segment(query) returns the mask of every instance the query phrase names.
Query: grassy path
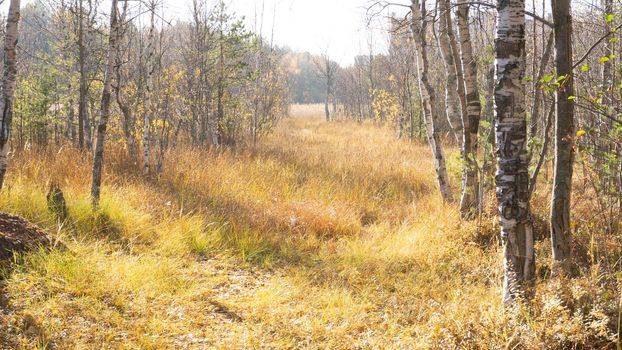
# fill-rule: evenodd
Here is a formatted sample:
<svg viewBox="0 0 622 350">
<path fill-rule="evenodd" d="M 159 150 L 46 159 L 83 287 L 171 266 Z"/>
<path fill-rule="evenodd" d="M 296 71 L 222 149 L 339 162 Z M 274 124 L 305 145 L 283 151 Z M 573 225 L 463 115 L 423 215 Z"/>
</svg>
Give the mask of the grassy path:
<svg viewBox="0 0 622 350">
<path fill-rule="evenodd" d="M 473 224 L 460 224 L 454 209 L 444 207 L 437 195 L 428 148 L 396 140 L 390 131 L 373 126 L 346 122 L 324 123 L 321 117 L 301 116 L 288 119 L 256 148 L 230 151 L 181 150 L 169 155 L 164 174 L 158 179 L 143 179 L 135 169 L 127 169 L 122 149 L 111 149 L 100 213 L 92 213 L 87 203 L 89 162 L 70 150 L 27 151 L 16 156 L 9 181 L 11 188 L 0 195 L 0 209 L 21 214 L 58 234 L 73 251 L 33 254 L 22 258 L 4 284 L 5 304 L 0 318 L 0 348 L 116 349 L 361 348 L 424 348 L 445 342 L 466 348 L 474 344 L 494 346 L 502 343 L 507 335 L 489 333 L 489 329 L 506 330 L 498 302 L 499 269 L 496 249 L 483 249 Z M 60 226 L 46 210 L 44 196 L 50 180 L 59 181 L 68 200 L 71 222 Z"/>
</svg>

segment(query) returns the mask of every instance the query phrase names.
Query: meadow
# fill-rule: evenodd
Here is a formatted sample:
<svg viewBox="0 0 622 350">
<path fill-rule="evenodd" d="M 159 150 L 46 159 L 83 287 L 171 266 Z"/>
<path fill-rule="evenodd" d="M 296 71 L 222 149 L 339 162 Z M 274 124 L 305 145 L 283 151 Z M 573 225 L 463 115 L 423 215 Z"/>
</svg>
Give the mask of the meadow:
<svg viewBox="0 0 622 350">
<path fill-rule="evenodd" d="M 552 277 L 547 272 L 550 244 L 544 235 L 537 241 L 538 276 L 531 305 L 505 310 L 501 302 L 502 262 L 493 192 L 486 195 L 486 212 L 475 221 L 461 221 L 457 208 L 443 204 L 436 186 L 429 146 L 401 140 L 388 128 L 348 121 L 324 122 L 320 111 L 310 107 L 295 107 L 291 116 L 256 146 L 209 150 L 178 147 L 168 156 L 161 176 L 144 178 L 137 167 L 131 167 L 122 147 L 113 145 L 108 149 L 100 211 L 92 211 L 89 198 L 90 158 L 69 147 L 23 150 L 13 155 L 7 185 L 0 194 L 0 210 L 19 214 L 48 230 L 70 249 L 35 252 L 16 257 L 11 269 L 4 270 L 1 288 L 0 348 L 7 349 L 335 349 L 600 348 L 614 345 L 617 338 L 620 275 L 615 273 L 620 248 L 618 242 L 586 227 L 577 230 L 577 249 L 586 262 L 575 278 Z M 45 195 L 52 181 L 59 184 L 67 201 L 70 218 L 60 223 L 47 208 Z M 536 219 L 547 215 L 548 186 L 545 176 L 534 201 Z M 449 166 L 454 186 L 459 185 L 460 167 L 458 150 L 450 148 Z M 574 211 L 589 214 L 589 192 L 584 192 Z"/>
</svg>

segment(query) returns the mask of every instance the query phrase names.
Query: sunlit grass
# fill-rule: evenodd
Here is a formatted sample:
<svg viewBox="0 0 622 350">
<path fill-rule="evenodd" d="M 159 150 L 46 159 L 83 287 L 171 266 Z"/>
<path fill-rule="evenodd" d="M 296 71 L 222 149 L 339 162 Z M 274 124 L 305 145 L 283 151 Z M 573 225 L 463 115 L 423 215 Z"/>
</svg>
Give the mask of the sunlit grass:
<svg viewBox="0 0 622 350">
<path fill-rule="evenodd" d="M 10 301 L 6 312 L 0 316 L 0 340 L 10 348 L 139 348 L 143 349 L 188 348 L 319 348 L 342 349 L 365 348 L 564 348 L 570 343 L 603 344 L 612 339 L 618 297 L 616 276 L 594 265 L 576 279 L 538 283 L 538 300 L 532 310 L 505 311 L 500 301 L 501 259 L 494 214 L 473 222 L 462 222 L 455 206 L 443 204 L 437 190 L 429 147 L 397 139 L 392 131 L 371 125 L 346 122 L 324 123 L 316 107 L 296 107 L 298 116 L 287 120 L 255 148 L 227 150 L 180 149 L 168 154 L 164 172 L 157 178 L 144 178 L 128 163 L 120 146 L 110 147 L 100 210 L 92 212 L 89 199 L 89 157 L 72 149 L 24 151 L 13 158 L 7 188 L 0 193 L 0 209 L 25 216 L 61 238 L 69 250 L 33 253 L 19 257 L 3 288 Z M 70 218 L 60 223 L 48 210 L 44 197 L 52 181 L 59 183 L 66 197 Z M 456 189 L 460 176 L 456 150 L 450 149 L 449 169 Z M 538 242 L 540 272 L 549 259 L 547 242 Z M 536 212 L 543 212 L 546 201 L 536 198 Z"/>
</svg>

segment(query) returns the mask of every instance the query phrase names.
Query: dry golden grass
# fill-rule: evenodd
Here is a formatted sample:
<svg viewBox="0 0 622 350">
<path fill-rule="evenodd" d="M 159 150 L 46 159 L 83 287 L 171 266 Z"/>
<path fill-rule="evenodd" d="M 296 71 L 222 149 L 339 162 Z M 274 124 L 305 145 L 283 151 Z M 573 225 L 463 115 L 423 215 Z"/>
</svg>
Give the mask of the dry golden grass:
<svg viewBox="0 0 622 350">
<path fill-rule="evenodd" d="M 584 348 L 603 346 L 615 340 L 619 277 L 599 264 L 616 258 L 596 259 L 575 279 L 550 279 L 543 264 L 539 269 L 547 281 L 538 281 L 534 306 L 505 312 L 500 302 L 501 260 L 493 214 L 476 222 L 461 222 L 455 207 L 443 205 L 437 192 L 429 147 L 396 140 L 392 132 L 372 126 L 346 122 L 324 123 L 315 107 L 295 107 L 296 118 L 286 119 L 276 132 L 254 149 L 218 150 L 183 149 L 168 155 L 165 171 L 158 179 L 145 179 L 127 165 L 122 149 L 109 150 L 101 211 L 91 212 L 88 197 L 90 160 L 71 149 L 26 151 L 13 157 L 8 188 L 0 193 L 0 208 L 29 218 L 53 232 L 71 248 L 68 252 L 39 252 L 18 258 L 3 287 L 6 302 L 0 317 L 0 348 L 101 348 L 158 349 L 317 348 L 335 349 L 474 348 L 567 348 L 578 343 Z M 50 181 L 60 182 L 68 202 L 71 220 L 60 225 L 46 209 L 45 194 Z M 450 156 L 453 180 L 457 184 L 459 164 L 455 150 Z M 547 241 L 538 242 L 539 262 L 548 262 Z"/>
<path fill-rule="evenodd" d="M 315 117 L 320 116 L 324 114 L 324 104 L 294 104 L 290 106 L 290 115 L 294 117 L 300 118 L 304 118 Z"/>
</svg>

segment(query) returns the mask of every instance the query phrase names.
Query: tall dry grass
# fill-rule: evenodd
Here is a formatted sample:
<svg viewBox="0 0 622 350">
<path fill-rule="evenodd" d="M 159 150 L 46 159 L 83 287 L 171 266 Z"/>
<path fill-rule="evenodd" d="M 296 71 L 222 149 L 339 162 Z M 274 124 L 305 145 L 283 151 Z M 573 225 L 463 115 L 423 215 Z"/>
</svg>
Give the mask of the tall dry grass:
<svg viewBox="0 0 622 350">
<path fill-rule="evenodd" d="M 254 148 L 222 150 L 179 149 L 168 154 L 163 175 L 146 179 L 129 163 L 120 147 L 108 149 L 101 210 L 92 212 L 88 198 L 90 158 L 70 148 L 23 151 L 12 157 L 8 188 L 0 193 L 0 209 L 21 214 L 53 232 L 71 248 L 66 252 L 38 252 L 17 258 L 14 271 L 6 276 L 2 289 L 7 300 L 0 315 L 0 344 L 6 348 L 139 348 L 144 349 L 187 348 L 303 348 L 360 349 L 447 348 L 584 348 L 608 346 L 617 340 L 619 276 L 610 262 L 621 255 L 615 248 L 604 258 L 602 241 L 579 245 L 593 258 L 574 279 L 552 278 L 548 272 L 548 241 L 537 242 L 540 275 L 532 306 L 506 311 L 500 303 L 501 261 L 493 212 L 476 222 L 461 222 L 455 207 L 442 204 L 434 180 L 433 166 L 428 147 L 397 140 L 392 132 L 371 125 L 346 122 L 325 123 L 314 108 L 284 121 L 277 131 Z M 60 183 L 68 202 L 70 219 L 60 224 L 46 209 L 45 194 L 51 181 Z M 458 154 L 450 151 L 450 167 L 455 185 L 459 177 Z M 543 194 L 535 199 L 537 216 L 545 213 Z"/>
</svg>

